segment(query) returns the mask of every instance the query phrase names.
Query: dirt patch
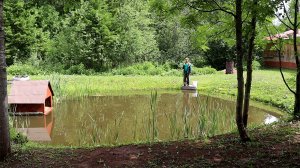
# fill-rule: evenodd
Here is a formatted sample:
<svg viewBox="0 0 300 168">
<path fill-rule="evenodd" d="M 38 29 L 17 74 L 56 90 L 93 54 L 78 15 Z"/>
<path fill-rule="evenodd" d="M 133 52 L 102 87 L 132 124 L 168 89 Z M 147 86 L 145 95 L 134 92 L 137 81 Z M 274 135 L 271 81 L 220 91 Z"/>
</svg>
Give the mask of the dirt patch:
<svg viewBox="0 0 300 168">
<path fill-rule="evenodd" d="M 237 134 L 231 134 L 216 136 L 205 141 L 201 140 L 163 143 L 136 145 L 129 145 L 117 147 L 112 147 L 85 149 L 31 149 L 13 152 L 4 162 L 0 163 L 0 167 L 300 167 L 300 140 L 299 136 L 300 128 L 300 123 L 285 123 L 253 130 L 250 133 L 252 141 L 248 143 L 241 143 Z"/>
</svg>

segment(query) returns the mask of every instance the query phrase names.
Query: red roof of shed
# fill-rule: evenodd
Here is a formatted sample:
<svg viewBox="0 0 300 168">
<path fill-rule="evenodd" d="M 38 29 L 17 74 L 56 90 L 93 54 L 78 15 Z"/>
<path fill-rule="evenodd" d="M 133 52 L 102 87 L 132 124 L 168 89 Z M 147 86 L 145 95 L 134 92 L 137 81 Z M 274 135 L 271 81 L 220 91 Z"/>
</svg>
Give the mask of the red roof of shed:
<svg viewBox="0 0 300 168">
<path fill-rule="evenodd" d="M 294 32 L 293 30 L 289 30 L 284 32 L 283 33 L 277 34 L 270 36 L 269 36 L 264 39 L 269 40 L 277 40 L 279 38 L 286 39 L 293 38 L 293 34 Z M 296 36 L 296 37 L 300 37 L 300 29 L 298 29 Z"/>
<path fill-rule="evenodd" d="M 34 80 L 30 81 L 13 81 L 10 93 L 8 96 L 8 103 L 11 104 L 41 104 L 45 103 L 47 92 L 48 86 L 51 91 L 52 95 L 54 95 L 50 83 L 50 81 L 46 80 Z"/>
</svg>

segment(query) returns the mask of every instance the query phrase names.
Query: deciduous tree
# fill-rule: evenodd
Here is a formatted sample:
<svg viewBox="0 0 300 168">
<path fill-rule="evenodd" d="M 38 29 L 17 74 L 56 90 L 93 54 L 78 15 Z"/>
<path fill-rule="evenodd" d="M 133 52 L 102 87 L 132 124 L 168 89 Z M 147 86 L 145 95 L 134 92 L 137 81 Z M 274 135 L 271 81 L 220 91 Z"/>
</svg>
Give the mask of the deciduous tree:
<svg viewBox="0 0 300 168">
<path fill-rule="evenodd" d="M 300 61 L 297 40 L 298 29 L 300 22 L 298 21 L 299 7 L 299 0 L 281 0 L 278 6 L 276 6 L 275 10 L 282 9 L 281 12 L 274 13 L 276 14 L 275 15 L 282 25 L 284 25 L 287 29 L 292 30 L 293 30 L 293 50 L 296 66 L 296 79 L 295 81 L 296 85 L 296 89 L 294 90 L 289 86 L 285 79 L 284 75 L 282 71 L 281 62 L 281 48 L 277 47 L 280 64 L 280 70 L 283 80 L 287 87 L 294 96 L 295 99 L 293 113 L 294 119 L 300 120 Z M 270 38 L 273 42 L 272 37 L 270 31 L 269 34 Z M 290 4 L 290 8 L 286 8 L 288 4 Z M 278 40 L 278 42 L 282 42 L 282 40 Z"/>
</svg>

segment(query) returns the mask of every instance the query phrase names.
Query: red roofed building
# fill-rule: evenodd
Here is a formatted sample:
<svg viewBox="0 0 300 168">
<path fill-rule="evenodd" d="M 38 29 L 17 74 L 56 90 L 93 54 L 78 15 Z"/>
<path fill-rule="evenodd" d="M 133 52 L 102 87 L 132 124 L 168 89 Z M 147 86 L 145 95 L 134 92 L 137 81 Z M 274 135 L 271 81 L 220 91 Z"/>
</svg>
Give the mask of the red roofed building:
<svg viewBox="0 0 300 168">
<path fill-rule="evenodd" d="M 52 111 L 53 103 L 53 95 L 54 97 L 53 91 L 50 84 L 50 81 L 46 80 L 34 80 L 30 81 L 13 81 L 12 84 L 10 93 L 8 96 L 8 102 L 11 106 L 11 110 L 13 113 L 20 114 L 42 114 L 47 115 Z"/>
<path fill-rule="evenodd" d="M 290 30 L 283 33 L 274 35 L 272 36 L 266 37 L 266 40 L 271 41 L 271 40 L 275 43 L 278 38 L 281 38 L 285 40 L 285 42 L 282 48 L 281 55 L 281 67 L 291 69 L 296 69 L 296 66 L 294 54 L 293 43 L 290 39 L 293 39 L 293 30 Z M 280 67 L 279 57 L 277 51 L 274 47 L 273 43 L 271 42 L 272 43 L 268 43 L 265 49 L 263 54 L 264 62 L 264 66 L 269 67 Z M 297 36 L 298 37 L 300 37 L 300 31 L 298 31 Z M 300 45 L 298 45 L 298 51 L 300 51 Z"/>
</svg>

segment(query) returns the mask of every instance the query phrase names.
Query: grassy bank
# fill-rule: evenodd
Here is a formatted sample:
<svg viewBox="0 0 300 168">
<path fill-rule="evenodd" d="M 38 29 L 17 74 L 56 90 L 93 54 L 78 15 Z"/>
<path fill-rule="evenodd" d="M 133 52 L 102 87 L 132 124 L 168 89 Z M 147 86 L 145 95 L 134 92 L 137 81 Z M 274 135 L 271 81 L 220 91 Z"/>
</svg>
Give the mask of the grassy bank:
<svg viewBox="0 0 300 168">
<path fill-rule="evenodd" d="M 9 167 L 299 167 L 300 143 L 299 129 L 300 123 L 278 123 L 275 125 L 270 125 L 248 131 L 253 141 L 245 144 L 239 142 L 238 134 L 227 134 L 214 137 L 205 141 L 189 140 L 177 142 L 136 145 L 129 145 L 117 147 L 87 148 L 38 148 L 22 149 L 12 153 L 4 162 L 0 162 L 0 168 Z"/>
<path fill-rule="evenodd" d="M 31 79 L 47 79 L 51 81 L 56 97 L 57 98 L 65 98 L 77 96 L 116 94 L 123 94 L 130 93 L 133 91 L 158 90 L 162 89 L 179 90 L 182 83 L 182 78 L 178 76 L 96 76 L 74 75 L 57 75 L 40 76 L 31 76 Z M 253 72 L 253 82 L 251 95 L 251 99 L 254 100 L 278 107 L 286 111 L 291 111 L 293 107 L 293 96 L 287 89 L 282 80 L 278 70 L 257 70 Z M 200 93 L 224 97 L 228 96 L 235 96 L 237 87 L 236 80 L 236 75 L 225 75 L 219 71 L 219 73 L 207 75 L 191 76 L 191 81 L 196 80 L 198 81 L 198 90 Z M 285 72 L 288 82 L 293 83 L 295 80 L 293 75 L 294 71 L 286 70 Z"/>
</svg>

